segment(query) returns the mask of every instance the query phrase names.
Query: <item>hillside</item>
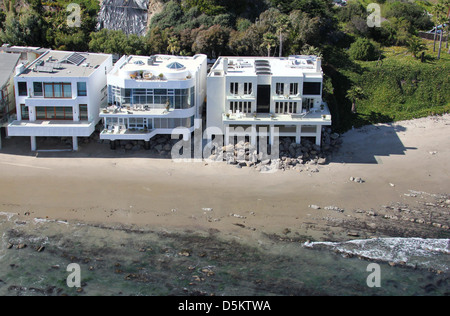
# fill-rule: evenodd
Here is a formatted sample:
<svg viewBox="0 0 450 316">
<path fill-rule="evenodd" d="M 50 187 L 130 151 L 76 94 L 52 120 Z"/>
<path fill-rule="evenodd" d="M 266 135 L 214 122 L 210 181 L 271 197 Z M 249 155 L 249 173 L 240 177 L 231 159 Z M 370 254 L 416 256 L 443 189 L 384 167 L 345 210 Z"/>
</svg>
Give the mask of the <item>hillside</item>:
<svg viewBox="0 0 450 316">
<path fill-rule="evenodd" d="M 414 1 L 377 0 L 381 7 L 382 20 L 381 27 L 372 28 L 367 25 L 367 6 L 373 0 L 349 0 L 346 7 L 334 6 L 332 0 L 216 0 L 103 0 L 60 0 L 45 2 L 41 0 L 2 0 L 0 8 L 0 41 L 14 45 L 38 46 L 64 50 L 101 52 L 119 54 L 153 55 L 158 53 L 185 55 L 206 54 L 211 58 L 227 55 L 246 56 L 284 56 L 301 54 L 322 55 L 325 76 L 324 87 L 324 97 L 333 112 L 333 126 L 336 131 L 343 131 L 363 124 L 405 119 L 449 111 L 448 77 L 449 59 L 445 41 L 440 60 L 429 41 L 424 64 L 409 53 L 413 43 L 419 50 L 422 42 L 417 36 L 419 31 L 427 31 L 440 22 L 447 13 L 446 0 Z M 71 1 L 81 5 L 81 28 L 68 27 L 66 7 Z M 349 96 L 349 90 L 359 88 L 365 96 L 358 96 L 356 113 L 352 113 L 352 100 Z M 442 3 L 442 8 L 436 11 L 434 3 Z"/>
<path fill-rule="evenodd" d="M 353 127 L 359 127 L 363 125 L 404 120 L 422 117 L 430 115 L 448 113 L 450 112 L 450 79 L 448 75 L 450 71 L 450 55 L 446 53 L 441 54 L 441 59 L 437 60 L 437 52 L 433 52 L 433 41 L 427 41 L 426 62 L 422 63 L 419 59 L 414 58 L 405 47 L 394 46 L 383 48 L 383 59 L 379 61 L 355 61 L 355 67 L 332 73 L 335 94 L 333 101 L 339 100 L 339 104 L 336 108 L 336 126 L 343 131 Z M 345 94 L 353 85 L 361 87 L 364 92 L 364 97 L 356 102 L 357 106 L 357 114 L 350 113 L 351 103 Z"/>
</svg>

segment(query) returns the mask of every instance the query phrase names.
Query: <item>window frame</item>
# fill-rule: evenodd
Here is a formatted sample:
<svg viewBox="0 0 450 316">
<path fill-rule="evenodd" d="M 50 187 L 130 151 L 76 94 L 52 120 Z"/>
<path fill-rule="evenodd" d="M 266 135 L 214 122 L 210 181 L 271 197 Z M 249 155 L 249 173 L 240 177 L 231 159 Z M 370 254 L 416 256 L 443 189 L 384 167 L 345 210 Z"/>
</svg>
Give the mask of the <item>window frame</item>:
<svg viewBox="0 0 450 316">
<path fill-rule="evenodd" d="M 44 98 L 55 99 L 71 99 L 72 97 L 72 87 L 71 83 L 57 82 L 45 82 L 43 83 L 44 89 Z M 52 96 L 48 96 L 47 93 L 46 88 L 51 86 Z M 70 96 L 66 96 L 66 92 L 65 87 L 66 87 L 69 86 Z M 55 92 L 60 93 L 60 96 L 55 96 Z M 61 87 L 60 88 L 60 89 L 57 88 Z"/>
<path fill-rule="evenodd" d="M 89 119 L 88 105 L 86 104 L 79 104 L 79 120 L 82 121 L 88 121 Z M 85 113 L 85 116 L 82 115 Z"/>
<path fill-rule="evenodd" d="M 20 104 L 21 116 L 21 120 L 25 121 L 29 121 L 30 118 L 29 113 L 29 107 L 24 104 Z"/>
<path fill-rule="evenodd" d="M 77 96 L 82 97 L 86 97 L 87 95 L 87 83 L 85 82 L 77 82 Z M 80 86 L 80 85 L 84 85 L 84 89 L 81 87 Z"/>
<path fill-rule="evenodd" d="M 36 107 L 36 120 L 44 120 L 69 121 L 73 121 L 73 108 L 71 107 L 54 106 L 54 107 L 49 106 L 47 107 L 43 106 L 45 107 Z M 63 109 L 63 118 L 61 118 L 57 117 L 57 108 L 59 109 Z M 44 113 L 44 116 L 38 116 L 43 113 Z M 50 117 L 51 114 L 53 114 L 53 117 Z"/>
<path fill-rule="evenodd" d="M 27 82 L 25 81 L 21 81 L 19 82 L 18 83 L 18 96 L 28 96 L 28 91 Z"/>
</svg>

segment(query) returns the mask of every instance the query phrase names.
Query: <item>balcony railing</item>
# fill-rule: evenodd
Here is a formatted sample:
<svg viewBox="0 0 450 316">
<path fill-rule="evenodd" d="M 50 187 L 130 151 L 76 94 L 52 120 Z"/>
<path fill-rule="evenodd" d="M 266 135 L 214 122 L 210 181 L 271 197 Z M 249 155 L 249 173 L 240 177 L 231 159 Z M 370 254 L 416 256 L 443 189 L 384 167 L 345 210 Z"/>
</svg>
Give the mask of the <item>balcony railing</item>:
<svg viewBox="0 0 450 316">
<path fill-rule="evenodd" d="M 312 110 L 307 112 L 299 113 L 238 113 L 223 113 L 223 121 L 261 121 L 265 122 L 276 121 L 283 121 L 281 122 L 292 121 L 310 120 L 318 121 L 331 121 L 331 116 L 329 110 Z"/>
</svg>

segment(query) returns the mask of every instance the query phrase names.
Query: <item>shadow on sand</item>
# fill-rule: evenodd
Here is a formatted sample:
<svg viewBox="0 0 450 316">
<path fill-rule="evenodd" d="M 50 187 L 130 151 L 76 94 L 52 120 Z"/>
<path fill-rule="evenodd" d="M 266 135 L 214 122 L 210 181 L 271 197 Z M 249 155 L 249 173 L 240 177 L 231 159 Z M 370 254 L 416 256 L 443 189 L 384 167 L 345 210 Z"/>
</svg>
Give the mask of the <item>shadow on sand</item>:
<svg viewBox="0 0 450 316">
<path fill-rule="evenodd" d="M 398 135 L 408 130 L 403 126 L 393 123 L 386 123 L 388 124 L 369 125 L 356 129 L 351 130 L 342 135 L 343 143 L 339 151 L 333 154 L 331 161 L 338 163 L 373 164 L 382 164 L 382 157 L 387 157 L 393 155 L 405 155 L 407 150 L 415 150 L 418 148 L 412 147 L 405 147 Z"/>
<path fill-rule="evenodd" d="M 330 162 L 341 163 L 370 164 L 382 164 L 380 157 L 387 157 L 393 155 L 405 155 L 407 150 L 413 150 L 418 149 L 413 147 L 405 147 L 399 137 L 400 134 L 406 131 L 406 127 L 393 123 L 385 123 L 387 124 L 367 125 L 360 128 L 351 130 L 342 135 L 343 143 L 340 149 L 332 154 Z M 170 152 L 162 155 L 152 148 L 149 150 L 127 150 L 121 149 L 115 150 L 111 150 L 109 144 L 99 142 L 92 140 L 88 142 L 80 141 L 78 152 L 70 151 L 71 145 L 61 143 L 59 139 L 38 139 L 38 146 L 41 150 L 37 152 L 30 152 L 30 141 L 29 137 L 2 138 L 3 147 L 0 153 L 12 155 L 27 156 L 41 158 L 132 158 L 171 159 Z M 46 151 L 46 149 L 56 149 L 56 151 Z"/>
</svg>

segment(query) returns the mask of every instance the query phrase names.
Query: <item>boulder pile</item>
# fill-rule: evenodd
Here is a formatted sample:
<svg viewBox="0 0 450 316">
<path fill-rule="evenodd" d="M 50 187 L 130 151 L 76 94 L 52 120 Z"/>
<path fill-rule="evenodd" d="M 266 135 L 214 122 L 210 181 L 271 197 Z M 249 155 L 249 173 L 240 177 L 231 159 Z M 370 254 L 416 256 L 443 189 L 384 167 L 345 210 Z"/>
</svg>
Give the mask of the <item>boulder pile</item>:
<svg viewBox="0 0 450 316">
<path fill-rule="evenodd" d="M 268 172 L 276 170 L 287 170 L 291 169 L 300 171 L 318 172 L 317 165 L 324 165 L 329 163 L 330 156 L 342 143 L 339 133 L 331 133 L 331 128 L 324 128 L 322 134 L 322 146 L 317 145 L 309 139 L 303 139 L 300 144 L 295 143 L 295 138 L 285 137 L 279 139 L 279 150 L 277 156 L 275 152 L 276 159 L 273 154 L 272 156 L 270 151 L 275 149 L 268 145 L 267 152 L 258 151 L 257 147 L 248 142 L 240 141 L 236 145 L 230 144 L 222 147 L 213 151 L 211 156 L 206 160 L 211 161 L 226 161 L 226 164 L 235 165 L 239 168 L 246 167 L 253 167 L 259 171 L 264 172 Z"/>
</svg>

